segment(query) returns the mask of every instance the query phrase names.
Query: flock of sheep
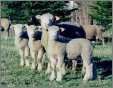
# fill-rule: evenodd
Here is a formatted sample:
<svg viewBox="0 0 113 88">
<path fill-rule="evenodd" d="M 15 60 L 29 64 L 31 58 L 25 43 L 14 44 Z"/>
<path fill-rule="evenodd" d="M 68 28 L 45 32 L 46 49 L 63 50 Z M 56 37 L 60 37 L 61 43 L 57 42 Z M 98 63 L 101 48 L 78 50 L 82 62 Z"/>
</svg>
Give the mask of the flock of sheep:
<svg viewBox="0 0 113 88">
<path fill-rule="evenodd" d="M 49 13 L 46 13 L 41 15 L 37 15 L 34 17 L 32 17 L 30 21 L 26 24 L 12 24 L 10 25 L 10 29 L 14 29 L 15 35 L 15 43 L 19 52 L 21 57 L 20 60 L 20 65 L 23 66 L 27 66 L 32 68 L 30 69 L 38 69 L 39 72 L 41 72 L 43 68 L 45 57 L 44 59 L 45 53 L 48 59 L 48 64 L 46 72 L 46 74 L 50 74 L 49 80 L 52 81 L 52 80 L 61 81 L 66 73 L 65 58 L 65 57 L 72 61 L 73 63 L 72 62 L 73 69 L 75 69 L 77 65 L 77 60 L 80 55 L 83 63 L 82 72 L 84 75 L 83 81 L 92 80 L 96 78 L 96 70 L 95 65 L 93 62 L 92 54 L 93 50 L 93 48 L 90 40 L 92 40 L 95 35 L 96 39 L 103 41 L 102 33 L 101 28 L 100 28 L 95 25 L 88 27 L 88 25 L 86 26 L 77 26 L 67 22 L 60 22 L 56 21 L 59 20 L 58 17 L 53 15 Z M 1 25 L 0 29 L 2 29 L 4 28 L 5 30 L 9 27 L 7 22 L 1 19 Z M 32 64 L 31 66 L 28 58 L 29 54 L 32 58 Z M 34 20 L 40 20 L 40 25 L 37 25 L 39 26 L 34 25 L 36 21 Z"/>
</svg>

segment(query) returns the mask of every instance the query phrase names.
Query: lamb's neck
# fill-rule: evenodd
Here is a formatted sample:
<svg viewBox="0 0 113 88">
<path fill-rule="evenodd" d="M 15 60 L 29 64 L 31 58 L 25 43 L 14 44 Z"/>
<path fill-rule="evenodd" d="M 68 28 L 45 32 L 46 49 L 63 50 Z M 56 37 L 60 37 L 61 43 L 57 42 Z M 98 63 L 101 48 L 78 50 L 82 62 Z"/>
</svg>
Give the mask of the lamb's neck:
<svg viewBox="0 0 113 88">
<path fill-rule="evenodd" d="M 15 39 L 17 42 L 21 40 L 22 39 L 18 36 L 15 36 Z"/>
<path fill-rule="evenodd" d="M 52 39 L 49 39 L 48 42 L 48 44 L 53 44 L 53 45 L 57 43 L 58 42 Z"/>
</svg>

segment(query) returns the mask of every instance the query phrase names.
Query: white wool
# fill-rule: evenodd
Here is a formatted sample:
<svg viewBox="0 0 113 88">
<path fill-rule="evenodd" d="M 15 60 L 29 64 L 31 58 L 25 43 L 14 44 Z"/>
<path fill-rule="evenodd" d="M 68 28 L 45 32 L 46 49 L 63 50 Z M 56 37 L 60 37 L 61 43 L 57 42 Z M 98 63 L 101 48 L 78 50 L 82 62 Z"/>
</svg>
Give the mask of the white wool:
<svg viewBox="0 0 113 88">
<path fill-rule="evenodd" d="M 23 31 L 23 24 L 14 24 L 16 25 L 12 25 L 11 28 L 13 28 L 15 32 L 15 44 L 18 50 L 21 57 L 20 60 L 20 65 L 22 66 L 27 65 L 25 66 L 29 66 L 29 61 L 27 57 L 29 56 L 29 52 L 28 39 L 25 39 L 21 37 L 20 39 L 20 36 Z"/>
<path fill-rule="evenodd" d="M 36 68 L 38 64 L 38 71 L 41 71 L 42 69 L 42 64 L 43 66 L 42 60 L 44 53 L 44 49 L 41 43 L 41 40 L 34 40 L 34 39 L 33 35 L 38 31 L 40 31 L 40 26 L 29 25 L 31 26 L 27 26 L 27 32 L 29 37 L 29 41 L 30 53 L 32 57 L 33 61 L 32 59 L 32 65 L 31 69 L 36 69 Z"/>
</svg>

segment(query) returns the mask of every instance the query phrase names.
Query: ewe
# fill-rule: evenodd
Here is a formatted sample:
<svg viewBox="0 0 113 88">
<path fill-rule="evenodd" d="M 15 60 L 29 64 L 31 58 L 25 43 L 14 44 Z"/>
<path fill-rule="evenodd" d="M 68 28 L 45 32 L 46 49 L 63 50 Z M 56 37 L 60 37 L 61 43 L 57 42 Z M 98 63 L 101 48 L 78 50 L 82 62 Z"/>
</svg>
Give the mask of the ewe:
<svg viewBox="0 0 113 88">
<path fill-rule="evenodd" d="M 64 59 L 65 51 L 66 48 L 64 47 L 66 46 L 65 43 L 60 42 L 57 40 L 57 36 L 59 32 L 60 31 L 64 29 L 59 29 L 59 27 L 55 26 L 50 26 L 48 29 L 48 39 L 47 54 L 49 59 L 50 67 L 50 72 L 51 74 L 49 80 L 50 78 L 50 81 L 54 80 L 56 77 L 56 81 L 61 81 L 63 77 L 63 76 L 65 73 Z"/>
<path fill-rule="evenodd" d="M 73 59 L 71 60 L 77 59 L 78 56 L 81 56 L 83 63 L 83 71 L 85 72 L 85 76 L 84 76 L 83 80 L 86 80 L 95 79 L 96 69 L 94 69 L 94 66 L 92 65 L 94 65 L 92 61 L 92 47 L 90 41 L 86 39 L 81 38 L 77 39 L 72 39 L 68 44 L 67 42 L 66 51 L 68 59 Z M 77 63 L 76 60 L 75 63 Z"/>
<path fill-rule="evenodd" d="M 29 42 L 30 52 L 33 59 L 32 63 L 32 67 L 30 68 L 35 69 L 36 69 L 36 68 L 38 64 L 38 71 L 41 71 L 42 69 L 42 60 L 44 52 L 44 49 L 41 43 L 41 39 L 42 33 L 39 26 L 38 27 L 33 25 L 29 25 L 28 27 L 27 25 L 27 31 L 29 38 Z"/>
<path fill-rule="evenodd" d="M 11 28 L 13 28 L 15 33 L 15 44 L 17 48 L 19 51 L 21 57 L 20 64 L 21 66 L 25 66 L 23 65 L 28 66 L 29 66 L 29 62 L 27 58 L 28 55 L 29 57 L 29 52 L 28 41 L 28 37 L 27 32 L 28 31 L 24 30 L 24 25 L 20 24 L 14 24 L 16 25 L 11 25 Z"/>
</svg>

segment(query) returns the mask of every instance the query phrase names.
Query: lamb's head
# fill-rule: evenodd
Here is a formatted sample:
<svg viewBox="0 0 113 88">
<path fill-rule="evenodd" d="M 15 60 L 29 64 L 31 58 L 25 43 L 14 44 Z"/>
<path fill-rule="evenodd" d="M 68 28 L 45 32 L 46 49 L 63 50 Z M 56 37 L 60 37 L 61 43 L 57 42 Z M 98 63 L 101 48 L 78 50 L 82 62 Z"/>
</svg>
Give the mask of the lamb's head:
<svg viewBox="0 0 113 88">
<path fill-rule="evenodd" d="M 61 28 L 57 26 L 50 26 L 48 29 L 48 38 L 51 40 L 56 40 L 58 37 L 59 33 L 65 30 L 64 28 Z"/>
<path fill-rule="evenodd" d="M 13 26 L 12 24 L 10 28 L 14 30 L 15 34 L 15 36 L 21 36 L 24 30 L 26 29 L 24 25 L 22 24 L 14 24 Z"/>
<path fill-rule="evenodd" d="M 55 16 L 49 13 L 46 13 L 42 15 L 36 15 L 36 18 L 39 19 L 40 19 L 41 25 L 43 29 L 47 29 L 49 25 L 50 27 L 55 21 L 61 19 L 57 16 Z"/>
<path fill-rule="evenodd" d="M 37 31 L 41 31 L 41 27 L 40 26 L 30 25 L 28 27 L 27 25 L 27 30 L 28 36 L 33 38 L 36 32 Z"/>
</svg>

